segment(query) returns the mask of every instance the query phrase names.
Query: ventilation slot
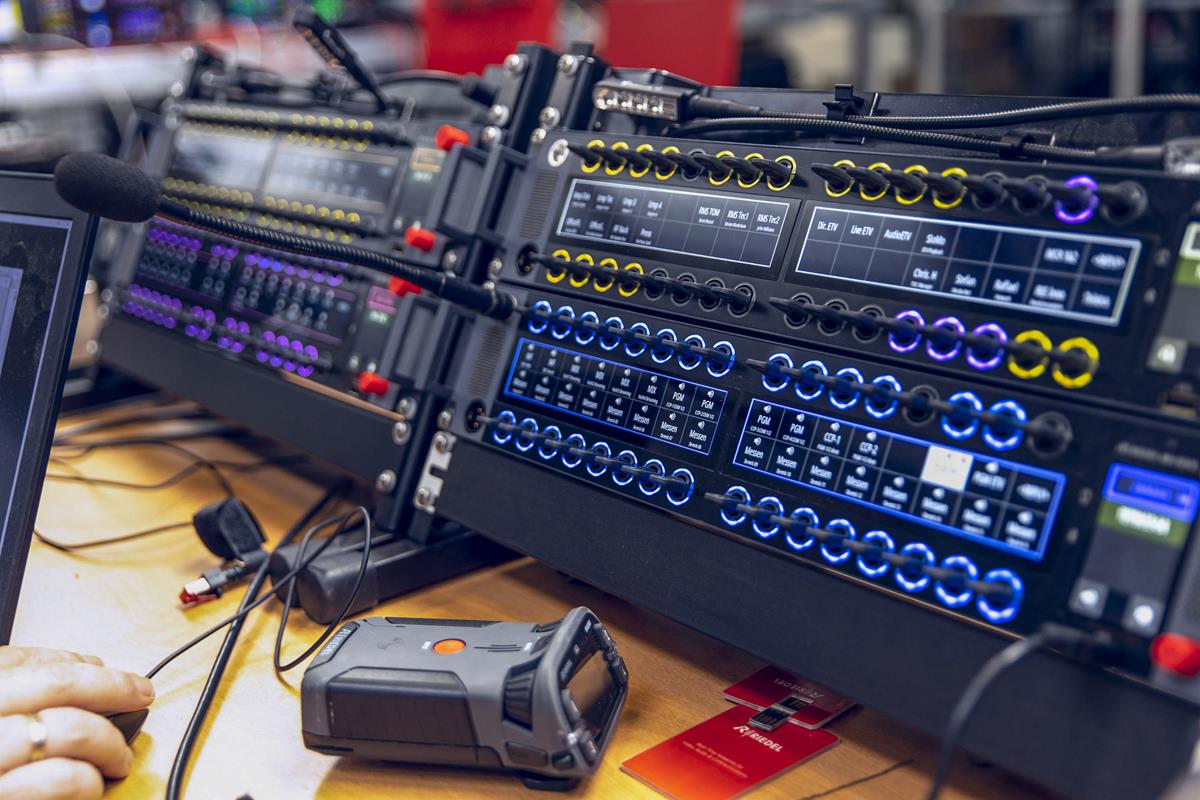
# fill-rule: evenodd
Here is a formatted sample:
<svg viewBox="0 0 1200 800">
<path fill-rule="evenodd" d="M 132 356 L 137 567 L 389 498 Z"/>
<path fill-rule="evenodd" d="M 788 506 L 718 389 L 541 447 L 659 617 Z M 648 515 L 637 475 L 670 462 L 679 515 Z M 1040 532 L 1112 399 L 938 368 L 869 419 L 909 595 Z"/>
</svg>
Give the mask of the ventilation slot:
<svg viewBox="0 0 1200 800">
<path fill-rule="evenodd" d="M 543 170 L 537 177 L 530 197 L 530 201 L 519 234 L 525 239 L 537 239 L 549 214 L 551 204 L 554 198 L 557 180 L 557 175 L 554 171 Z"/>
<path fill-rule="evenodd" d="M 505 341 L 505 329 L 499 324 L 491 323 L 484 335 L 468 384 L 468 389 L 472 396 L 480 397 L 489 395 Z"/>
</svg>

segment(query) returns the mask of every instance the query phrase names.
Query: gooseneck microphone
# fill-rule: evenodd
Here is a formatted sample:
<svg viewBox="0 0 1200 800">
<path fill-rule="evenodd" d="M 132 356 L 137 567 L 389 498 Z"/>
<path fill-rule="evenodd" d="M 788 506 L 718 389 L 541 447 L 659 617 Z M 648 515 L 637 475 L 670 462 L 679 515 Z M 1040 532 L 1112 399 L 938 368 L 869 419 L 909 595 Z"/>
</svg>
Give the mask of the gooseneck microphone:
<svg viewBox="0 0 1200 800">
<path fill-rule="evenodd" d="M 355 264 L 402 278 L 450 302 L 495 319 L 508 319 L 518 307 L 512 295 L 480 287 L 454 275 L 400 260 L 371 250 L 268 230 L 201 212 L 164 197 L 157 182 L 132 165 L 99 153 L 74 153 L 61 159 L 54 172 L 55 188 L 62 199 L 79 210 L 110 220 L 132 223 L 143 222 L 156 215 L 237 240 L 313 257 Z"/>
</svg>

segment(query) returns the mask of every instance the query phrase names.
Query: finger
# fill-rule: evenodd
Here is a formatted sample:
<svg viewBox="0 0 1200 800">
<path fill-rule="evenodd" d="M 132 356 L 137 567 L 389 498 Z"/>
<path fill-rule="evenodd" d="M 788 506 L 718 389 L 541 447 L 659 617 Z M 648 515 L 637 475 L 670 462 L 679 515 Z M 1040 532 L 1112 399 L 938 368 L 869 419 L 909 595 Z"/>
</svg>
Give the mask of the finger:
<svg viewBox="0 0 1200 800">
<path fill-rule="evenodd" d="M 0 776 L 0 800 L 96 800 L 101 799 L 104 789 L 103 779 L 96 767 L 85 762 L 61 758 L 53 758 L 26 765 Z"/>
<path fill-rule="evenodd" d="M 89 762 L 98 768 L 106 778 L 123 778 L 128 774 L 132 759 L 132 753 L 118 729 L 104 717 L 75 708 L 50 708 L 39 713 L 46 730 L 45 756 L 50 757 L 62 757 Z M 18 768 L 29 763 L 33 754 L 33 746 L 29 734 L 29 719 L 23 715 L 0 717 L 0 773 Z"/>
<path fill-rule="evenodd" d="M 14 714 L 37 712 L 51 707 L 71 706 L 103 714 L 137 710 L 148 707 L 154 698 L 154 689 L 150 681 L 141 676 L 91 664 L 64 662 L 32 667 L 20 667 L 5 671 L 0 682 L 0 716 Z"/>
<path fill-rule="evenodd" d="M 27 665 L 56 663 L 63 662 L 79 662 L 92 664 L 98 666 L 103 666 L 103 662 L 95 656 L 81 655 L 73 652 L 48 648 L 36 647 L 21 647 L 5 646 L 0 648 L 0 670 Z"/>
</svg>

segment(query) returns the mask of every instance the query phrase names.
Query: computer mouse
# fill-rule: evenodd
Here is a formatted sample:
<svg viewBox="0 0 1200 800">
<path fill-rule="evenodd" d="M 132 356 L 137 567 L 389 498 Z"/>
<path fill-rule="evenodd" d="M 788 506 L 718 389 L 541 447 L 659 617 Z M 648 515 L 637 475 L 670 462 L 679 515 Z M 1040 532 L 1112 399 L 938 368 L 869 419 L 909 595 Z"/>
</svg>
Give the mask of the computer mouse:
<svg viewBox="0 0 1200 800">
<path fill-rule="evenodd" d="M 127 743 L 131 743 L 140 731 L 149 713 L 148 708 L 135 711 L 118 713 L 107 716 L 108 720 L 114 724 L 122 734 Z"/>
</svg>

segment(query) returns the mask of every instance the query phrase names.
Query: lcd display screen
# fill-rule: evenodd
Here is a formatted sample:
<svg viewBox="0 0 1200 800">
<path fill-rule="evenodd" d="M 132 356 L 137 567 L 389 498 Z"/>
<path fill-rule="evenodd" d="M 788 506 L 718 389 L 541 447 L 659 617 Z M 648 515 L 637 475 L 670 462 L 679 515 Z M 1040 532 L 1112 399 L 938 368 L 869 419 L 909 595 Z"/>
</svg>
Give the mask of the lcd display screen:
<svg viewBox="0 0 1200 800">
<path fill-rule="evenodd" d="M 814 490 L 922 524 L 1035 561 L 1043 557 L 1064 489 L 1065 475 L 1014 462 L 984 456 L 757 399 L 752 401 L 734 459 L 736 465 L 783 480 L 807 490 Z"/>
<path fill-rule="evenodd" d="M 988 305 L 1015 306 L 1038 313 L 1110 326 L 1118 324 L 1142 245 L 1137 239 L 1085 235 L 852 210 L 843 207 L 815 206 L 810 215 L 795 272 L 830 277 Z"/>
<path fill-rule="evenodd" d="M 2 378 L 8 341 L 16 305 L 22 271 L 0 264 L 0 378 Z"/>
<path fill-rule="evenodd" d="M 307 200 L 328 206 L 354 208 L 379 213 L 384 209 L 396 177 L 399 161 L 397 157 L 366 153 L 321 150 L 313 147 L 283 144 L 279 147 L 263 188 L 264 194 L 292 200 Z"/>
<path fill-rule="evenodd" d="M 576 179 L 571 184 L 558 222 L 557 235 L 564 237 L 599 240 L 656 251 L 712 258 L 766 269 L 771 266 L 785 230 L 791 206 L 786 202 L 765 200 L 749 196 L 736 196 Z"/>
<path fill-rule="evenodd" d="M 221 132 L 186 125 L 176 138 L 174 159 L 170 171 L 170 176 L 207 185 L 249 191 L 257 191 L 272 150 L 272 139 L 241 135 L 235 132 Z"/>
<path fill-rule="evenodd" d="M 518 344 L 504 389 L 505 394 L 613 427 L 706 454 L 710 451 L 727 397 L 725 391 L 562 348 L 523 339 Z"/>
<path fill-rule="evenodd" d="M 575 672 L 568 682 L 566 687 L 581 715 L 583 723 L 595 739 L 599 741 L 609 717 L 615 697 L 616 684 L 605 659 L 595 651 Z"/>
</svg>

